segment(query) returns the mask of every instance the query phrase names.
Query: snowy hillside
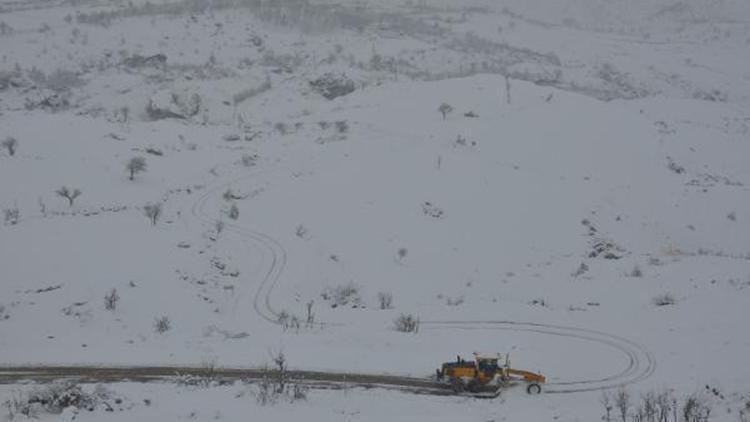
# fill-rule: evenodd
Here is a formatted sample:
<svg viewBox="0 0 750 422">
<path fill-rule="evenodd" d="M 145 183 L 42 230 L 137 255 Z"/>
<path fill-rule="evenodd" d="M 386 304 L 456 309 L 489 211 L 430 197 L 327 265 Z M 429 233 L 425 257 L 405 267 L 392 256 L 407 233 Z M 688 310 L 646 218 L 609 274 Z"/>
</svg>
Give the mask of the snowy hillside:
<svg viewBox="0 0 750 422">
<path fill-rule="evenodd" d="M 378 389 L 311 390 L 305 400 L 262 407 L 253 386 L 239 383 L 202 389 L 160 384 L 117 383 L 107 386 L 124 400 L 123 412 L 79 413 L 80 420 L 238 420 L 247 407 L 271 420 L 415 420 L 428 407 L 433 420 L 478 420 L 601 420 L 603 396 L 626 390 L 634 399 L 629 414 L 637 418 L 640 397 L 666 390 L 681 402 L 692 395 L 712 409 L 709 421 L 746 421 L 750 416 L 750 333 L 750 54 L 750 6 L 746 1 L 508 1 L 376 0 L 346 3 L 294 0 L 65 1 L 0 1 L 0 296 L 0 374 L 10 366 L 91 365 L 265 367 L 282 351 L 292 368 L 333 373 L 391 374 L 427 379 L 441 363 L 475 351 L 509 353 L 513 365 L 547 375 L 546 395 L 527 396 L 522 388 L 510 389 L 493 401 L 416 395 Z M 408 314 L 419 320 L 418 333 L 399 333 L 393 321 Z M 0 403 L 23 395 L 33 385 L 2 385 Z"/>
</svg>

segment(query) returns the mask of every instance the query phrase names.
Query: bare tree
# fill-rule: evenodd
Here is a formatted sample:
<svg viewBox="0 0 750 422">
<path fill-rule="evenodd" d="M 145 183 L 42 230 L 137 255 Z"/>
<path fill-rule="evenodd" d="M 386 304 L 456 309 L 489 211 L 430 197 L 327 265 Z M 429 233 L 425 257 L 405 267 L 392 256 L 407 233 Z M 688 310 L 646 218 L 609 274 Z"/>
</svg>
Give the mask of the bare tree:
<svg viewBox="0 0 750 422">
<path fill-rule="evenodd" d="M 448 113 L 450 113 L 453 109 L 453 108 L 450 104 L 446 103 L 442 103 L 439 107 L 438 110 L 441 114 L 444 121 L 445 120 Z"/>
<path fill-rule="evenodd" d="M 627 418 L 631 404 L 631 400 L 630 395 L 624 387 L 620 387 L 614 394 L 614 401 L 615 405 L 618 410 L 620 416 L 621 422 L 627 422 Z"/>
<path fill-rule="evenodd" d="M 672 404 L 673 400 L 669 391 L 665 390 L 657 394 L 655 403 L 656 407 L 657 418 L 658 422 L 668 422 L 669 416 L 672 410 Z"/>
<path fill-rule="evenodd" d="M 162 210 L 160 203 L 149 203 L 144 206 L 144 213 L 147 218 L 151 221 L 152 225 L 156 225 L 157 222 L 161 214 Z"/>
<path fill-rule="evenodd" d="M 287 365 L 287 361 L 283 351 L 280 351 L 272 357 L 273 361 L 276 366 L 277 370 L 277 378 L 276 393 L 283 393 L 285 389 L 286 379 Z"/>
<path fill-rule="evenodd" d="M 133 157 L 128 161 L 126 165 L 126 169 L 130 174 L 129 178 L 131 181 L 134 180 L 134 176 L 138 173 L 146 171 L 146 162 L 144 157 Z"/>
<path fill-rule="evenodd" d="M 70 207 L 72 207 L 75 199 L 83 193 L 77 188 L 72 190 L 65 186 L 64 186 L 59 189 L 56 192 L 57 195 L 67 199 Z"/>
<path fill-rule="evenodd" d="M 600 397 L 600 402 L 604 408 L 606 413 L 604 419 L 607 422 L 611 422 L 611 412 L 613 408 L 612 403 L 611 397 L 608 391 L 603 391 Z"/>
<path fill-rule="evenodd" d="M 8 152 L 10 156 L 14 156 L 17 147 L 18 141 L 14 138 L 9 136 L 4 140 L 3 141 L 1 145 L 8 150 Z"/>
<path fill-rule="evenodd" d="M 706 399 L 698 395 L 691 395 L 686 398 L 682 408 L 682 418 L 683 422 L 703 422 L 708 420 L 712 409 Z"/>
<path fill-rule="evenodd" d="M 651 391 L 642 396 L 642 405 L 640 411 L 645 422 L 656 422 L 657 412 L 657 395 L 652 391 Z"/>
</svg>

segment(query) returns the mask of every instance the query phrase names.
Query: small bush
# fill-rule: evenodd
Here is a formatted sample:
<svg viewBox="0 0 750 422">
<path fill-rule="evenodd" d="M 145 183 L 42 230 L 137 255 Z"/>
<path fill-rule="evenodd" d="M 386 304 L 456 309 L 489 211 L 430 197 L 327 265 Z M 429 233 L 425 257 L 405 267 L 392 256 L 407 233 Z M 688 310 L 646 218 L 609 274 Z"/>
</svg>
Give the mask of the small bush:
<svg viewBox="0 0 750 422">
<path fill-rule="evenodd" d="M 233 220 L 237 220 L 239 216 L 239 209 L 237 205 L 236 204 L 232 204 L 228 212 L 227 213 L 229 218 Z"/>
<path fill-rule="evenodd" d="M 349 128 L 348 122 L 346 121 L 337 121 L 333 124 L 335 124 L 336 132 L 340 134 L 344 134 L 348 132 Z"/>
<path fill-rule="evenodd" d="M 630 271 L 629 275 L 630 277 L 639 278 L 643 277 L 643 272 L 641 268 L 637 265 L 635 265 L 633 269 Z"/>
<path fill-rule="evenodd" d="M 657 306 L 661 307 L 662 306 L 675 305 L 676 303 L 676 299 L 669 293 L 665 293 L 657 296 L 652 299 L 652 303 Z"/>
<path fill-rule="evenodd" d="M 105 305 L 105 309 L 112 311 L 116 310 L 120 297 L 116 289 L 114 287 L 110 293 L 105 295 L 104 299 Z"/>
<path fill-rule="evenodd" d="M 16 206 L 11 208 L 5 209 L 3 211 L 4 217 L 4 221 L 6 225 L 16 225 L 20 218 L 20 211 Z"/>
<path fill-rule="evenodd" d="M 99 401 L 97 395 L 85 393 L 80 386 L 71 381 L 62 382 L 51 384 L 40 389 L 36 389 L 28 393 L 27 402 L 32 405 L 36 404 L 40 405 L 45 411 L 52 413 L 59 413 L 67 407 L 72 406 L 81 409 L 86 409 L 93 410 Z"/>
<path fill-rule="evenodd" d="M 258 156 L 257 154 L 250 154 L 246 153 L 244 154 L 243 154 L 241 159 L 243 166 L 247 167 L 251 167 L 257 164 Z"/>
<path fill-rule="evenodd" d="M 309 82 L 310 86 L 317 92 L 327 99 L 332 100 L 338 97 L 344 96 L 349 94 L 356 90 L 355 83 L 344 74 L 338 75 L 331 73 L 326 73 L 320 77 Z"/>
<path fill-rule="evenodd" d="M 393 305 L 392 307 L 393 298 L 392 294 L 387 292 L 381 292 L 377 295 L 379 306 L 381 310 L 392 309 Z"/>
<path fill-rule="evenodd" d="M 168 316 L 163 316 L 155 319 L 154 328 L 156 333 L 160 334 L 164 334 L 171 329 L 171 321 Z"/>
<path fill-rule="evenodd" d="M 362 306 L 362 299 L 360 293 L 360 287 L 351 282 L 331 288 L 326 288 L 321 295 L 323 299 L 329 302 L 332 308 L 343 306 L 350 306 L 353 308 L 357 308 Z"/>
<path fill-rule="evenodd" d="M 571 274 L 574 277 L 578 277 L 583 275 L 589 270 L 589 266 L 585 263 L 582 262 L 579 266 L 577 270 Z"/>
<path fill-rule="evenodd" d="M 7 413 L 8 420 L 13 421 L 18 415 L 22 416 L 26 419 L 37 419 L 37 413 L 35 408 L 23 394 L 19 392 L 13 392 L 8 399 L 6 399 L 3 403 Z"/>
<path fill-rule="evenodd" d="M 149 203 L 144 206 L 144 214 L 150 221 L 152 225 L 156 225 L 158 220 L 161 215 L 162 211 L 161 203 Z"/>
<path fill-rule="evenodd" d="M 0 144 L 3 148 L 7 149 L 8 153 L 10 156 L 14 156 L 17 148 L 18 142 L 15 138 L 9 136 Z"/>
<path fill-rule="evenodd" d="M 420 322 L 418 317 L 416 317 L 411 314 L 402 314 L 394 320 L 394 329 L 399 332 L 410 333 L 417 333 L 419 329 Z"/>
</svg>

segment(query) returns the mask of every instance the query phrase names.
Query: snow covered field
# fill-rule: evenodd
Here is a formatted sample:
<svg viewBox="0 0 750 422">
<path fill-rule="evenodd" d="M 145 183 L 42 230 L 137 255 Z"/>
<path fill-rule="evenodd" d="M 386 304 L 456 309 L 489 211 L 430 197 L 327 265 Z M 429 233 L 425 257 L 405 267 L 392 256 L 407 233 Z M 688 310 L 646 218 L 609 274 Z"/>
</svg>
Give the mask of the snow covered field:
<svg viewBox="0 0 750 422">
<path fill-rule="evenodd" d="M 321 1 L 1 1 L 0 6 L 0 305 L 0 365 L 200 365 L 208 360 L 227 367 L 263 367 L 282 351 L 295 369 L 429 377 L 440 363 L 476 351 L 510 353 L 513 366 L 546 374 L 551 394 L 528 396 L 519 387 L 494 400 L 423 396 L 379 389 L 311 390 L 306 400 L 260 407 L 247 384 L 193 389 L 166 384 L 110 384 L 129 406 L 121 412 L 79 413 L 79 420 L 239 420 L 249 414 L 272 420 L 415 420 L 598 420 L 604 413 L 600 395 L 623 384 L 636 401 L 649 391 L 672 390 L 676 398 L 697 394 L 712 406 L 711 420 L 741 421 L 740 411 L 750 399 L 750 224 L 750 5 L 743 1 L 632 1 L 620 4 L 599 0 L 462 2 L 373 0 L 339 4 Z M 404 313 L 420 319 L 419 333 L 398 333 L 393 321 Z M 32 387 L 7 384 L 0 389 L 0 402 Z M 146 166 L 131 173 L 125 166 L 141 156 Z"/>
</svg>

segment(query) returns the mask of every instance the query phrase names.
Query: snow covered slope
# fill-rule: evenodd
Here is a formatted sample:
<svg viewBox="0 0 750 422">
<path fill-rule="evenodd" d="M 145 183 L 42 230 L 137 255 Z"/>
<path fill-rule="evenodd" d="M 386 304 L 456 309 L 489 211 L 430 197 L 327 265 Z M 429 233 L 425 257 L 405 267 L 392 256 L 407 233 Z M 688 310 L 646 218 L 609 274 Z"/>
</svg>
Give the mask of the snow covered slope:
<svg viewBox="0 0 750 422">
<path fill-rule="evenodd" d="M 553 384 L 614 379 L 595 388 L 627 384 L 634 394 L 668 387 L 683 396 L 714 386 L 724 393 L 716 420 L 734 420 L 750 390 L 748 315 L 750 296 L 750 89 L 750 12 L 745 2 L 629 2 L 625 5 L 593 0 L 487 2 L 375 1 L 355 3 L 187 1 L 178 2 L 0 2 L 0 140 L 16 139 L 16 149 L 0 147 L 0 207 L 5 218 L 0 228 L 0 364 L 197 364 L 210 358 L 225 366 L 263 366 L 282 349 L 294 368 L 429 376 L 441 362 L 476 350 L 510 353 L 515 366 L 544 372 Z M 561 411 L 565 421 L 599 416 L 599 391 L 543 396 L 544 409 L 532 415 L 512 404 L 509 419 L 542 419 Z M 417 335 L 394 331 L 394 318 L 411 313 L 422 322 Z M 559 331 L 508 328 L 507 321 L 559 326 Z M 134 157 L 145 157 L 146 169 L 131 176 L 125 165 Z M 82 191 L 71 203 L 57 193 L 63 186 Z M 161 211 L 154 224 L 143 214 L 156 203 Z M 118 298 L 112 310 L 104 305 L 114 289 Z M 337 391 L 310 398 L 336 401 Z M 489 405 L 476 418 L 495 419 Z M 300 409 L 287 409 L 272 417 L 283 419 Z M 381 298 L 391 296 L 393 305 L 381 310 Z M 355 393 L 364 404 L 369 392 Z"/>
</svg>

